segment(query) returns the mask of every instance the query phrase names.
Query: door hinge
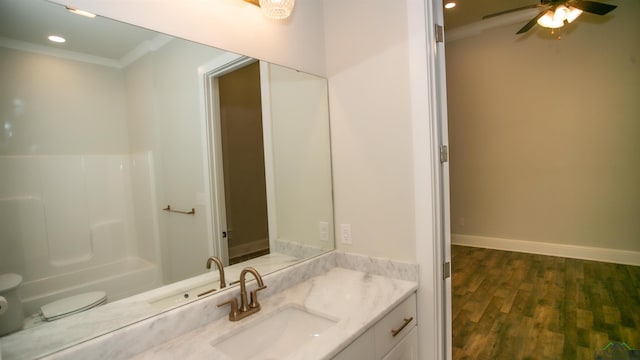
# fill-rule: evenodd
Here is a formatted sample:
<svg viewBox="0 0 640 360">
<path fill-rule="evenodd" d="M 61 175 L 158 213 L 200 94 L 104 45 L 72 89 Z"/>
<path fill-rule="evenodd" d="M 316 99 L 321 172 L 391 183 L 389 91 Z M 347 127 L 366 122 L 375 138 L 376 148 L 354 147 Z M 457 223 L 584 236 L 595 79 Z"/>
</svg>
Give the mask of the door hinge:
<svg viewBox="0 0 640 360">
<path fill-rule="evenodd" d="M 449 262 L 447 262 L 443 264 L 443 279 L 445 279 L 445 280 L 451 277 L 451 263 Z"/>
<path fill-rule="evenodd" d="M 448 162 L 448 146 L 446 145 L 441 145 L 440 148 L 440 162 L 443 163 Z"/>
<path fill-rule="evenodd" d="M 435 33 L 436 43 L 443 43 L 444 41 L 444 29 L 442 25 L 436 24 L 435 27 Z"/>
</svg>

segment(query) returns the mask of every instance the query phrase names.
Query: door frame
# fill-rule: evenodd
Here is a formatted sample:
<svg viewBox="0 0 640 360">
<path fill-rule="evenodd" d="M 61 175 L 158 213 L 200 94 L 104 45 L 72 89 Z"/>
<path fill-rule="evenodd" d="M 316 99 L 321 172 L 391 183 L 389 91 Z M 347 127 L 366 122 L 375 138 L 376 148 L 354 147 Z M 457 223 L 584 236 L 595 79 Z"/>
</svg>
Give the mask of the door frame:
<svg viewBox="0 0 640 360">
<path fill-rule="evenodd" d="M 433 135 L 435 143 L 438 147 L 435 170 L 436 194 L 436 245 L 437 253 L 441 258 L 442 269 L 440 296 L 442 317 L 441 321 L 443 352 L 443 359 L 452 359 L 452 298 L 451 243 L 450 204 L 450 183 L 448 126 L 446 75 L 443 0 L 433 0 L 433 22 L 442 27 L 440 40 L 435 40 L 434 55 L 434 87 L 435 121 Z M 443 273 L 448 272 L 448 277 Z"/>
<path fill-rule="evenodd" d="M 445 278 L 445 264 L 450 262 L 449 166 L 447 162 L 441 162 L 440 157 L 441 145 L 448 145 L 446 101 L 444 43 L 439 41 L 436 25 L 443 25 L 443 0 L 408 0 L 411 5 L 408 16 L 410 33 L 422 35 L 410 38 L 410 53 L 409 57 L 415 98 L 412 104 L 416 116 L 413 121 L 414 163 L 414 187 L 416 223 L 416 260 L 420 265 L 418 295 L 419 302 L 418 313 L 420 358 L 452 359 L 451 312 L 451 278 Z"/>
<path fill-rule="evenodd" d="M 205 215 L 207 220 L 207 235 L 210 240 L 208 244 L 210 254 L 218 256 L 225 266 L 229 264 L 228 244 L 221 234 L 227 228 L 226 219 L 222 154 L 221 131 L 218 78 L 228 73 L 257 61 L 256 59 L 236 54 L 226 53 L 198 67 L 201 127 L 203 156 L 204 194 Z M 272 167 L 273 157 L 271 136 L 270 109 L 265 101 L 266 91 L 262 74 L 263 66 L 261 61 L 261 86 L 264 149 L 265 163 L 265 176 L 267 196 L 267 213 L 269 224 L 269 240 L 271 245 L 272 240 L 271 234 L 277 230 L 270 225 L 275 221 L 275 198 Z"/>
<path fill-rule="evenodd" d="M 269 248 L 274 249 L 276 245 L 275 242 L 278 238 L 278 233 L 276 203 L 275 170 L 274 145 L 272 131 L 273 127 L 272 124 L 273 120 L 271 110 L 271 96 L 269 63 L 260 60 L 260 81 L 261 93 L 262 121 L 264 156 L 265 178 L 268 224 L 268 230 Z"/>
</svg>

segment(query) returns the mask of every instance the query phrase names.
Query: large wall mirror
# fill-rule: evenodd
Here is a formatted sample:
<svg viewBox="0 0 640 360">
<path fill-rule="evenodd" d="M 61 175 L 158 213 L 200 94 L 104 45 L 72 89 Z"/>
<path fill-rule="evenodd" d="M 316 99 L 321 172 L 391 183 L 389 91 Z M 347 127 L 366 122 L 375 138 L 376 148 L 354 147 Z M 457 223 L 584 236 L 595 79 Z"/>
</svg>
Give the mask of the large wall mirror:
<svg viewBox="0 0 640 360">
<path fill-rule="evenodd" d="M 218 256 L 226 266 L 228 283 L 234 284 L 234 270 L 251 264 L 264 274 L 334 249 L 334 235 L 327 90 L 326 79 L 103 18 L 89 18 L 73 14 L 64 7 L 41 0 L 4 0 L 0 1 L 0 287 L 0 300 L 10 309 L 0 316 L 0 346 L 4 358 L 40 356 L 161 312 L 196 298 L 198 293 L 219 288 L 215 269 L 206 269 L 208 256 Z M 41 308 L 75 296 L 105 293 L 107 303 L 69 316 L 45 318 Z M 12 326 L 9 316 L 18 305 L 23 319 L 19 330 Z M 46 334 L 58 323 L 68 324 L 61 335 Z M 49 43 L 47 35 L 65 36 L 66 43 Z M 12 353 L 21 344 L 32 353 Z M 19 305 L 12 304 L 16 289 L 21 299 Z M 76 326 L 82 319 L 93 326 Z"/>
</svg>

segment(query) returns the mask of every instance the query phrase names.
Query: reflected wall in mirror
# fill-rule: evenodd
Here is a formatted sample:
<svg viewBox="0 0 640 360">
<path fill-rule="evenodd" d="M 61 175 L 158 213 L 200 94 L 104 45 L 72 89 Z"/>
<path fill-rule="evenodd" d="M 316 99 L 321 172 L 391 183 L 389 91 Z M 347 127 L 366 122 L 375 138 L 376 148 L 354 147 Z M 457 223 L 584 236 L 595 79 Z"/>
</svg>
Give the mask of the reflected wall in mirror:
<svg viewBox="0 0 640 360">
<path fill-rule="evenodd" d="M 202 277 L 208 256 L 216 255 L 226 262 L 257 261 L 265 273 L 334 248 L 327 86 L 324 79 L 103 18 L 90 19 L 69 13 L 64 7 L 41 0 L 3 0 L 0 4 L 0 122 L 0 274 L 18 273 L 22 278 L 20 290 L 26 331 L 51 324 L 38 315 L 43 305 L 78 294 L 101 290 L 110 303 L 134 300 L 139 293 L 161 294 L 163 289 L 182 292 L 185 288 L 166 285 Z M 232 209 L 241 218 L 255 195 L 245 188 L 235 193 L 226 191 L 247 183 L 258 184 L 265 199 L 261 209 L 266 232 L 257 232 L 228 216 Z M 224 98 L 238 84 L 222 77 L 252 69 L 257 76 L 252 90 L 240 85 L 239 97 Z M 240 158 L 263 157 L 262 170 L 236 159 L 224 166 L 222 156 L 227 148 L 234 148 Z M 118 327 L 162 311 L 163 307 L 143 308 L 138 315 L 111 325 Z M 58 348 L 110 330 L 104 327 L 97 332 L 68 336 L 65 344 L 55 344 Z M 48 45 L 46 36 L 51 33 L 67 36 L 66 44 Z M 251 91 L 259 100 L 252 110 L 243 104 Z M 242 123 L 251 114 L 258 128 L 250 128 Z M 167 206 L 195 214 L 163 211 Z M 232 127 L 236 137 L 226 137 Z"/>
</svg>

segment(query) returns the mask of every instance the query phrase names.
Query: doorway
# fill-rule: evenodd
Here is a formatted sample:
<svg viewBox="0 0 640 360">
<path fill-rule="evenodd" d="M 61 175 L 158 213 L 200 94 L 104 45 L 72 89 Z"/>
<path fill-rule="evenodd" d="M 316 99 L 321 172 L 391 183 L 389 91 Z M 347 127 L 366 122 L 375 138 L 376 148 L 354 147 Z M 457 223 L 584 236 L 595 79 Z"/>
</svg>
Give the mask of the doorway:
<svg viewBox="0 0 640 360">
<path fill-rule="evenodd" d="M 634 289 L 634 281 L 618 281 L 618 276 L 637 272 L 638 256 L 638 181 L 628 181 L 639 173 L 637 130 L 637 101 L 628 94 L 638 93 L 638 82 L 628 82 L 627 63 L 599 68 L 600 64 L 626 58 L 635 40 L 631 7 L 607 21 L 592 27 L 584 22 L 560 41 L 547 38 L 543 31 L 516 40 L 515 32 L 522 24 L 490 28 L 486 22 L 481 33 L 452 29 L 447 46 L 447 75 L 449 79 L 452 156 L 452 218 L 455 248 L 454 291 L 454 345 L 461 359 L 474 352 L 480 358 L 490 357 L 519 358 L 541 354 L 540 342 L 546 342 L 545 357 L 557 350 L 559 358 L 591 358 L 610 343 L 623 342 L 638 348 L 637 322 L 630 314 L 638 313 L 620 290 Z M 540 96 L 547 91 L 546 80 L 561 76 L 568 66 L 574 74 L 600 68 L 591 76 L 558 83 L 553 92 L 564 96 Z M 543 57 L 554 64 L 541 74 L 537 65 Z M 611 36 L 617 37 L 615 45 L 602 51 Z M 563 104 L 578 104 L 569 109 Z M 502 286 L 491 289 L 492 282 Z"/>
<path fill-rule="evenodd" d="M 224 188 L 226 227 L 223 233 L 227 240 L 230 264 L 244 261 L 251 257 L 268 254 L 269 250 L 264 150 L 262 122 L 260 78 L 260 69 L 258 61 L 218 77 L 219 111 Z"/>
<path fill-rule="evenodd" d="M 222 66 L 217 66 L 203 74 L 206 104 L 206 119 L 211 197 L 211 216 L 213 223 L 211 227 L 212 247 L 211 253 L 219 257 L 226 264 L 230 265 L 269 253 L 269 234 L 265 172 L 265 159 L 260 74 L 260 62 L 243 57 L 226 61 L 221 58 Z"/>
</svg>

